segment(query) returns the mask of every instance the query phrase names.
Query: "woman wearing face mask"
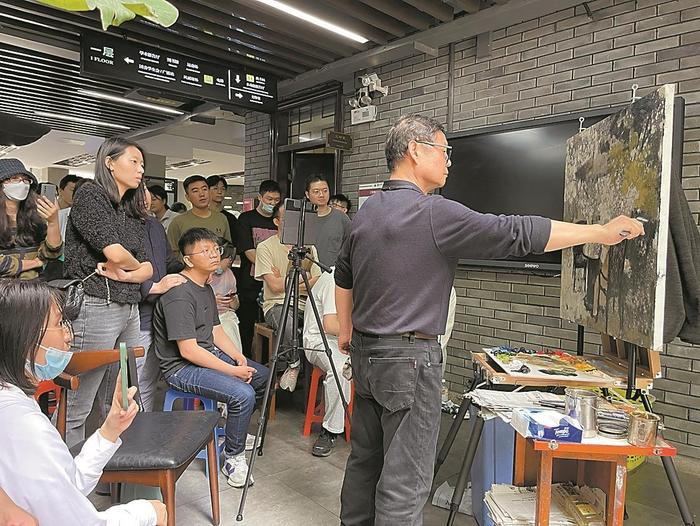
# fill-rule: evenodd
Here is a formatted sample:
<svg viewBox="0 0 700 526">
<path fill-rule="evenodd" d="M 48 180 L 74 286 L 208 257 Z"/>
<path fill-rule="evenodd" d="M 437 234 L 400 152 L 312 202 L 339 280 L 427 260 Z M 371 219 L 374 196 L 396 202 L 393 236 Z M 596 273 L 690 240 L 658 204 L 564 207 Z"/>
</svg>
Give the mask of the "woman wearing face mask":
<svg viewBox="0 0 700 526">
<path fill-rule="evenodd" d="M 120 388 L 114 391 L 110 411 L 100 429 L 86 441 L 79 455 L 74 459 L 55 428 L 40 410 L 31 395 L 39 381 L 54 378 L 65 369 L 72 355 L 68 350 L 71 342 L 71 325 L 62 318 L 60 295 L 39 281 L 3 280 L 0 284 L 0 371 L 0 448 L 0 486 L 15 505 L 29 513 L 41 524 L 57 526 L 90 525 L 149 526 L 166 524 L 165 506 L 161 502 L 139 500 L 98 512 L 87 497 L 97 483 L 104 467 L 121 443 L 119 437 L 130 425 L 139 409 L 133 397 L 137 389 L 133 386 L 128 393 L 128 410 L 122 410 Z"/>
<path fill-rule="evenodd" d="M 18 278 L 27 280 L 39 277 L 46 262 L 56 260 L 60 257 L 63 248 L 58 219 L 58 205 L 37 194 L 37 180 L 18 159 L 0 159 L 0 184 L 2 188 L 0 192 L 0 278 Z"/>
<path fill-rule="evenodd" d="M 138 305 L 141 300 L 140 284 L 151 278 L 153 272 L 151 263 L 147 261 L 144 248 L 146 210 L 144 204 L 144 187 L 142 181 L 144 169 L 144 154 L 138 145 L 120 137 L 106 139 L 98 150 L 95 165 L 95 180 L 82 185 L 75 194 L 66 230 L 65 271 L 66 277 L 82 280 L 85 294 L 80 312 L 73 324 L 75 331 L 73 350 L 77 351 L 115 348 L 120 341 L 131 347 L 137 346 L 139 342 L 139 314 Z M 110 366 L 81 375 L 79 390 L 70 392 L 68 397 L 66 443 L 71 447 L 85 438 L 85 423 L 106 372 L 107 378 L 101 392 L 102 406 L 106 409 L 114 384 L 116 367 Z"/>
</svg>

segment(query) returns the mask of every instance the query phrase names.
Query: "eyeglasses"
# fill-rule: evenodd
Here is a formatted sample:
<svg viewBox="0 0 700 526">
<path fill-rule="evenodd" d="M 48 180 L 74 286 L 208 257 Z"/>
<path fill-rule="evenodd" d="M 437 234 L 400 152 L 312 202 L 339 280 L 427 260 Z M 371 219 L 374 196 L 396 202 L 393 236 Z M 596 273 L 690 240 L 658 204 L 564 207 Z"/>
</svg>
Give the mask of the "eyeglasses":
<svg viewBox="0 0 700 526">
<path fill-rule="evenodd" d="M 60 326 L 58 327 L 54 327 L 46 328 L 45 331 L 57 330 L 61 330 L 68 333 L 73 334 L 72 322 L 66 319 L 62 319 L 60 322 Z"/>
<path fill-rule="evenodd" d="M 452 150 L 452 146 L 436 143 L 425 141 L 421 141 L 417 140 L 414 142 L 421 144 L 427 145 L 435 147 L 444 148 L 445 162 L 450 162 Z"/>
<path fill-rule="evenodd" d="M 30 179 L 23 175 L 17 174 L 19 175 L 15 175 L 11 176 L 5 180 L 5 182 L 12 183 L 31 183 Z"/>
<path fill-rule="evenodd" d="M 319 195 L 324 195 L 329 193 L 329 189 L 327 188 L 323 188 L 325 189 L 315 189 L 310 191 L 309 193 L 312 195 L 318 196 Z"/>
<path fill-rule="evenodd" d="M 189 254 L 185 254 L 185 256 L 193 256 L 197 255 L 204 254 L 208 256 L 213 257 L 217 255 L 221 256 L 222 255 L 224 251 L 224 247 L 220 246 L 216 246 L 216 247 L 210 249 L 206 249 L 198 252 Z"/>
</svg>

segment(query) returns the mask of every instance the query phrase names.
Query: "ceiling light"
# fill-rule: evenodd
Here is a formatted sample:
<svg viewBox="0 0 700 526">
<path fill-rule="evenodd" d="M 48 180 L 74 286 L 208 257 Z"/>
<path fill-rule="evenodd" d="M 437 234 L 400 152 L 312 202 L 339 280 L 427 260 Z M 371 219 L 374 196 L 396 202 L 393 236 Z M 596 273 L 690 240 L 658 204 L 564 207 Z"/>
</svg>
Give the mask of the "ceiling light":
<svg viewBox="0 0 700 526">
<path fill-rule="evenodd" d="M 34 114 L 40 116 L 62 120 L 86 124 L 123 130 L 128 130 L 131 129 L 127 126 L 89 119 L 58 114 L 52 113 L 51 112 L 35 111 Z"/>
<path fill-rule="evenodd" d="M 130 105 L 174 115 L 182 115 L 185 113 L 179 110 L 154 104 L 128 99 L 123 97 L 86 89 L 78 89 L 78 93 L 100 99 L 107 100 Z"/>
<path fill-rule="evenodd" d="M 321 19 L 315 16 L 300 10 L 276 0 L 255 0 L 259 2 L 313 24 L 317 26 L 363 44 L 369 41 L 368 39 L 356 33 L 350 31 L 334 24 Z"/>
</svg>

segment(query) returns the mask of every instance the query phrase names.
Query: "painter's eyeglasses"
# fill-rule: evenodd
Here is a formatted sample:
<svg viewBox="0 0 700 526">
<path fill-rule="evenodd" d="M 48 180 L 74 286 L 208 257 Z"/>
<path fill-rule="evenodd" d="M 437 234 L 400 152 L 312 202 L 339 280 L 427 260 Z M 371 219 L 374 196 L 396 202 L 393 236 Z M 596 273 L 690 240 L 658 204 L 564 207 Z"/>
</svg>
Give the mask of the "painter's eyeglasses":
<svg viewBox="0 0 700 526">
<path fill-rule="evenodd" d="M 447 163 L 451 161 L 452 146 L 436 143 L 426 141 L 422 141 L 416 140 L 415 143 L 427 145 L 434 147 L 442 148 L 444 149 L 445 161 Z"/>
</svg>

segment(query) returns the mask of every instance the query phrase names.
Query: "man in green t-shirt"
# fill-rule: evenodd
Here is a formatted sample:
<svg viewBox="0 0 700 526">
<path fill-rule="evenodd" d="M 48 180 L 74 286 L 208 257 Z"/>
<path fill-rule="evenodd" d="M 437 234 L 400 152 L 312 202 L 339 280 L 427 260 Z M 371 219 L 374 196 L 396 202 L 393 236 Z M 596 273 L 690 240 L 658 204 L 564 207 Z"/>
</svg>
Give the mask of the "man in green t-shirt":
<svg viewBox="0 0 700 526">
<path fill-rule="evenodd" d="M 173 218 L 167 230 L 167 236 L 170 247 L 175 257 L 179 259 L 178 243 L 183 234 L 191 228 L 206 228 L 227 242 L 221 265 L 223 269 L 231 266 L 231 260 L 233 253 L 234 247 L 230 245 L 232 239 L 227 219 L 223 214 L 217 211 L 210 210 L 210 197 L 209 188 L 205 178 L 200 175 L 192 175 L 184 180 L 183 185 L 187 199 L 192 205 L 192 209 Z"/>
</svg>

